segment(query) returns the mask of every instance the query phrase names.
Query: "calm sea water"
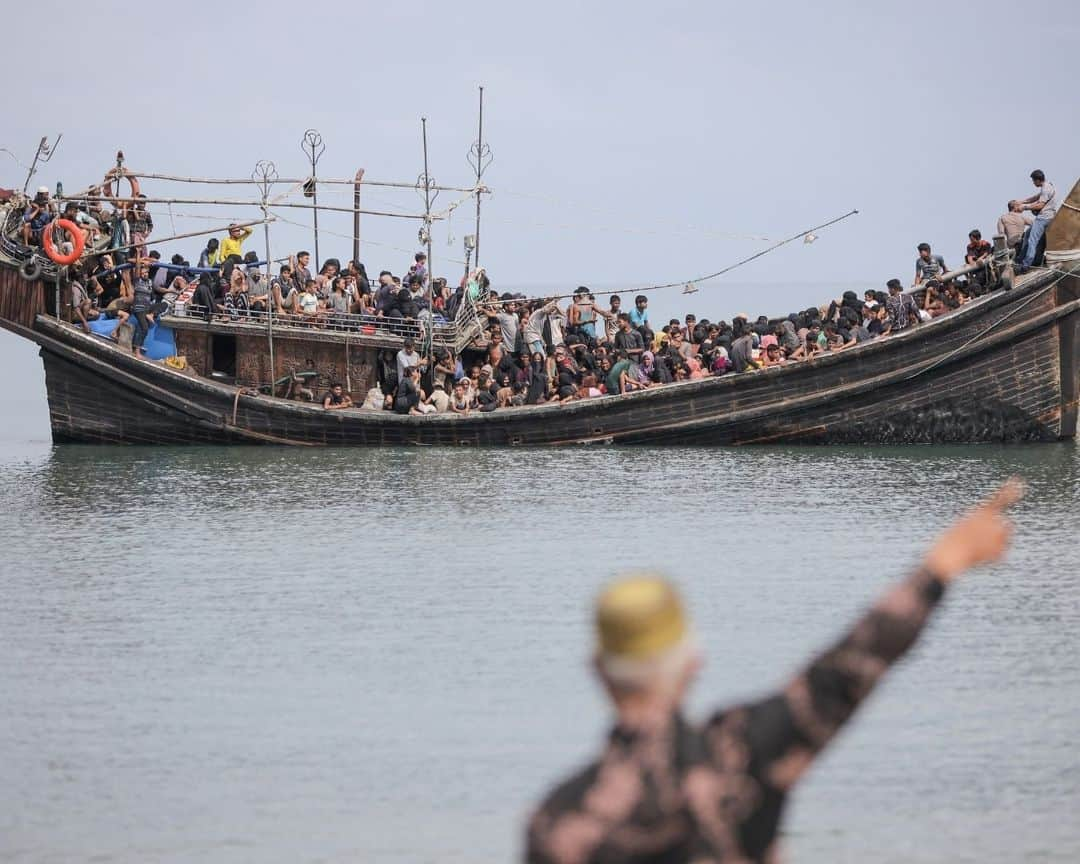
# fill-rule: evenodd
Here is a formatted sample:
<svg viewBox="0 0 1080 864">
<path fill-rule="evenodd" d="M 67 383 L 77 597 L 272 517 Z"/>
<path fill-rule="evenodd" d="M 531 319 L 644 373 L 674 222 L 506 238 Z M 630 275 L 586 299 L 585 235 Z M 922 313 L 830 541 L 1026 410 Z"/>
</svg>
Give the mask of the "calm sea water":
<svg viewBox="0 0 1080 864">
<path fill-rule="evenodd" d="M 962 507 L 1014 471 L 1030 480 L 1030 497 L 1018 508 L 1016 545 L 1008 561 L 958 584 L 914 653 L 891 675 L 798 791 L 785 828 L 789 859 L 798 862 L 1080 861 L 1080 450 L 1077 446 L 707 450 L 361 451 L 51 447 L 39 363 L 30 347 L 0 332 L 0 360 L 12 371 L 0 425 L 0 859 L 22 862 L 261 861 L 506 862 L 519 853 L 522 823 L 531 801 L 599 746 L 609 718 L 587 667 L 589 603 L 600 585 L 620 569 L 662 567 L 680 581 L 710 660 L 691 698 L 691 714 L 771 689 L 844 628 L 889 580 L 904 575 L 931 536 Z M 836 292 L 819 288 L 783 295 L 743 285 L 716 311 L 695 302 L 699 314 L 795 308 Z"/>
<path fill-rule="evenodd" d="M 799 791 L 787 825 L 789 856 L 796 861 L 1074 861 L 1080 858 L 1080 669 L 1076 661 L 1080 638 L 1080 455 L 1076 446 L 870 449 L 451 451 L 312 452 L 283 449 L 132 449 L 11 444 L 0 459 L 0 657 L 0 858 L 17 861 L 509 861 L 518 851 L 522 820 L 532 799 L 600 742 L 608 717 L 587 669 L 588 605 L 598 586 L 616 570 L 643 565 L 663 566 L 682 583 L 710 661 L 693 695 L 693 712 L 776 686 L 893 578 L 903 574 L 927 539 L 956 509 L 1014 471 L 1031 482 L 1010 561 L 959 584 L 914 655 L 892 675 Z"/>
</svg>

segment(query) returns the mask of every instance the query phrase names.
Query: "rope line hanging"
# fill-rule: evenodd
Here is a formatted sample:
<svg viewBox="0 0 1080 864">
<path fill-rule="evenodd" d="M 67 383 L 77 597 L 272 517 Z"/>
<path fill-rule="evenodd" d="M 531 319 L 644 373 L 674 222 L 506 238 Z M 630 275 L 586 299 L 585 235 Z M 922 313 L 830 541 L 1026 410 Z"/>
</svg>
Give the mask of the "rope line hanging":
<svg viewBox="0 0 1080 864">
<path fill-rule="evenodd" d="M 801 239 L 811 243 L 816 237 L 816 233 L 858 214 L 858 210 L 854 209 L 842 215 L 821 224 L 794 234 L 713 273 L 691 279 L 665 283 L 623 287 L 609 290 L 591 291 L 594 296 L 621 294 L 629 292 L 645 292 L 683 286 L 685 294 L 697 292 L 696 283 L 708 281 L 716 278 L 768 254 L 783 246 Z M 550 300 L 570 299 L 575 295 L 571 293 L 544 296 Z M 488 300 L 485 305 L 495 305 L 513 301 Z"/>
</svg>

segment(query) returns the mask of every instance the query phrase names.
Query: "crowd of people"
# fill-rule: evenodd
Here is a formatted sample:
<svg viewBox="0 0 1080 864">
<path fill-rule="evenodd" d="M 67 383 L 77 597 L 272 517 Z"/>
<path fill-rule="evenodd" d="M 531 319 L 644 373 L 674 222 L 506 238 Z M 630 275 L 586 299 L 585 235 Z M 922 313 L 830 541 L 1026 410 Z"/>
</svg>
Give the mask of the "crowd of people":
<svg viewBox="0 0 1080 864">
<path fill-rule="evenodd" d="M 496 292 L 483 268 L 465 274 L 455 288 L 429 274 L 425 253 L 417 252 L 403 277 L 384 269 L 372 283 L 362 262 L 327 258 L 314 273 L 310 254 L 303 250 L 287 257 L 271 279 L 255 252 L 243 248 L 253 229 L 241 224 L 229 225 L 225 237 L 209 239 L 194 265 L 177 253 L 166 263 L 148 244 L 154 225 L 143 196 L 123 200 L 95 194 L 59 205 L 42 186 L 23 212 L 20 235 L 26 246 L 36 246 L 57 215 L 77 225 L 90 247 L 105 235 L 112 251 L 84 257 L 69 269 L 73 318 L 89 332 L 89 321 L 102 317 L 131 321 L 133 350 L 139 354 L 149 326 L 161 314 L 181 311 L 238 320 L 270 312 L 286 323 L 345 327 L 409 337 L 400 351 L 383 353 L 377 386 L 362 405 L 405 413 L 467 413 L 629 392 L 675 382 L 787 364 L 886 337 L 958 308 L 987 289 L 982 271 L 952 280 L 945 260 L 925 243 L 919 244 L 913 283 L 920 301 L 897 278 L 860 296 L 849 290 L 826 306 L 795 312 L 780 320 L 739 314 L 729 322 L 688 316 L 657 325 L 650 317 L 648 296 L 641 294 L 624 310 L 620 294 L 609 294 L 603 303 L 587 287 L 579 287 L 565 300 Z M 1038 169 L 1030 174 L 1037 193 L 1011 202 L 995 227 L 1015 254 L 1019 272 L 1036 263 L 1041 240 L 1060 203 L 1055 189 Z M 452 322 L 466 299 L 487 327 L 459 357 L 449 348 L 431 344 L 432 328 Z M 965 266 L 984 262 L 993 251 L 978 229 L 970 231 L 964 255 Z M 343 407 L 330 389 L 323 401 L 327 408 Z M 417 338 L 428 350 L 416 350 Z"/>
</svg>

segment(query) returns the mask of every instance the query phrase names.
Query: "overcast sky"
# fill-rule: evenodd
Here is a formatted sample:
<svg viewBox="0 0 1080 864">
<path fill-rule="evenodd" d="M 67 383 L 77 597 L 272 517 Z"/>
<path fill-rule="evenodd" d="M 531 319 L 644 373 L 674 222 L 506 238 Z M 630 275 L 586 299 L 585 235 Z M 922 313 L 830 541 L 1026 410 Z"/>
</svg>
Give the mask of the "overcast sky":
<svg viewBox="0 0 1080 864">
<path fill-rule="evenodd" d="M 284 177 L 307 173 L 298 140 L 309 126 L 320 130 L 327 145 L 318 173 L 345 178 L 362 166 L 370 179 L 414 181 L 422 168 L 420 116 L 428 117 L 431 172 L 443 184 L 472 184 L 465 155 L 476 136 L 477 84 L 485 86 L 485 136 L 495 156 L 485 180 L 495 193 L 483 202 L 482 259 L 498 289 L 531 284 L 633 285 L 680 280 L 717 270 L 767 243 L 727 235 L 781 238 L 858 207 L 861 214 L 828 231 L 813 245 L 794 244 L 735 272 L 732 281 L 880 283 L 895 275 L 910 281 L 916 243 L 926 240 L 953 265 L 974 226 L 989 235 L 1008 198 L 1030 193 L 1029 171 L 1039 166 L 1066 192 L 1079 175 L 1080 104 L 1071 54 L 1080 40 L 1080 8 L 1073 2 L 979 3 L 430 3 L 307 2 L 144 4 L 106 3 L 19 3 L 5 10 L 7 65 L 19 71 L 17 100 L 5 114 L 0 143 L 28 162 L 41 135 L 65 134 L 57 154 L 33 182 L 74 190 L 99 180 L 121 147 L 133 169 L 186 175 L 248 177 L 258 159 L 273 159 Z M 403 271 L 415 249 L 417 223 L 364 217 L 362 258 L 370 270 Z M 471 232 L 471 205 L 435 228 L 435 272 L 458 278 L 462 235 Z M 159 236 L 215 226 L 205 209 L 152 207 Z M 350 256 L 351 215 L 325 215 L 320 246 L 323 255 Z M 147 181 L 149 194 L 250 198 L 249 187 L 187 187 Z M 366 207 L 413 211 L 423 207 L 417 192 L 364 189 Z M 270 234 L 274 256 L 312 245 L 310 229 L 276 223 Z M 691 305 L 711 318 L 729 314 L 722 280 L 703 287 Z M 0 185 L 21 187 L 26 172 L 0 153 Z M 162 249 L 195 258 L 202 242 L 190 239 Z M 31 356 L 0 335 L 0 360 Z M 225 218 L 255 215 L 248 207 L 218 209 Z M 327 193 L 320 200 L 348 207 L 352 196 Z M 683 304 L 676 293 L 656 300 L 666 310 Z M 290 209 L 283 217 L 306 224 L 309 213 Z M 443 192 L 437 210 L 457 197 Z M 787 311 L 767 302 L 761 312 Z"/>
</svg>

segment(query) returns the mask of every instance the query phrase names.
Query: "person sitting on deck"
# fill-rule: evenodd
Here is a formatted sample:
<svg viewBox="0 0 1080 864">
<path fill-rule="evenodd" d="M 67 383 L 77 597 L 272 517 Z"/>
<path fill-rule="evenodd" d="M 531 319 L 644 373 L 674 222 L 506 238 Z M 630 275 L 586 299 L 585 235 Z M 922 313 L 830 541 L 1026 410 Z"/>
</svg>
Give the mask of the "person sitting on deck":
<svg viewBox="0 0 1080 864">
<path fill-rule="evenodd" d="M 903 292 L 903 286 L 899 279 L 892 279 L 887 282 L 889 294 L 885 306 L 889 318 L 890 332 L 897 333 L 905 329 L 912 323 L 916 323 L 920 320 L 918 307 L 913 297 L 909 294 Z"/>
<path fill-rule="evenodd" d="M 450 402 L 450 409 L 452 413 L 466 416 L 470 413 L 471 405 L 466 385 L 464 379 L 455 382 L 452 396 Z"/>
<path fill-rule="evenodd" d="M 71 266 L 69 273 L 72 309 L 86 334 L 91 332 L 88 321 L 97 319 L 100 313 L 95 307 L 87 289 L 84 284 L 83 271 L 81 266 L 78 262 Z"/>
<path fill-rule="evenodd" d="M 38 190 L 33 200 L 29 202 L 23 214 L 21 228 L 21 236 L 23 244 L 27 246 L 41 246 L 41 233 L 45 226 L 51 222 L 55 214 L 55 209 L 50 197 L 48 187 L 42 186 Z"/>
<path fill-rule="evenodd" d="M 1007 212 L 997 219 L 997 234 L 1006 237 L 1006 244 L 1009 249 L 1015 250 L 1020 247 L 1025 232 L 1035 217 L 1021 211 L 1021 204 L 1017 201 L 1009 201 L 1007 205 Z"/>
<path fill-rule="evenodd" d="M 223 307 L 224 311 L 232 320 L 236 320 L 240 317 L 246 317 L 249 308 L 248 287 L 244 272 L 238 267 L 234 267 L 231 272 L 228 291 L 224 299 Z"/>
<path fill-rule="evenodd" d="M 1047 228 L 1057 212 L 1059 206 L 1055 186 L 1045 179 L 1044 171 L 1037 169 L 1031 173 L 1030 177 L 1037 190 L 1036 194 L 1028 198 L 1012 202 L 1019 206 L 1020 211 L 1030 211 L 1036 215 L 1028 231 L 1023 257 L 1016 270 L 1019 275 L 1034 265 L 1039 251 L 1039 245 Z"/>
<path fill-rule="evenodd" d="M 427 262 L 427 255 L 423 252 L 417 252 L 414 256 L 414 263 L 410 267 L 407 274 L 407 281 L 411 281 L 418 280 L 418 284 L 422 287 L 426 285 L 428 277 L 426 262 Z"/>
<path fill-rule="evenodd" d="M 783 353 L 778 343 L 773 343 L 768 345 L 761 355 L 760 362 L 762 368 L 768 368 L 774 366 L 783 365 L 785 361 Z"/>
<path fill-rule="evenodd" d="M 930 245 L 926 243 L 920 243 L 917 248 L 918 256 L 915 265 L 915 276 L 914 285 L 918 286 L 925 280 L 943 275 L 948 270 L 942 256 L 933 254 Z"/>
<path fill-rule="evenodd" d="M 316 283 L 314 279 L 308 278 L 305 283 L 304 290 L 297 298 L 298 311 L 304 320 L 313 323 L 319 323 L 325 320 L 321 313 L 322 306 L 316 293 Z"/>
<path fill-rule="evenodd" d="M 395 413 L 405 415 L 419 415 L 425 413 L 419 409 L 424 396 L 420 386 L 420 371 L 418 366 L 411 366 L 404 377 L 400 379 L 394 401 L 393 408 Z"/>
<path fill-rule="evenodd" d="M 219 260 L 222 261 L 228 260 L 231 255 L 243 256 L 242 244 L 252 233 L 252 227 L 241 227 L 235 224 L 231 224 L 227 230 L 227 236 L 221 241 L 219 249 Z"/>
<path fill-rule="evenodd" d="M 729 356 L 733 371 L 738 372 L 744 372 L 757 368 L 753 355 L 754 335 L 752 331 L 746 330 L 732 342 L 731 350 Z"/>
<path fill-rule="evenodd" d="M 349 394 L 344 393 L 342 385 L 335 381 L 325 395 L 322 402 L 324 410 L 336 410 L 350 408 L 354 405 Z"/>
<path fill-rule="evenodd" d="M 981 232 L 977 229 L 973 229 L 969 234 L 969 243 L 966 249 L 965 258 L 965 264 L 970 265 L 981 263 L 991 255 L 992 251 L 992 247 L 990 243 L 982 238 Z"/>
<path fill-rule="evenodd" d="M 374 299 L 374 307 L 376 316 L 382 318 L 391 312 L 396 302 L 396 289 L 391 271 L 383 270 L 380 274 L 378 280 L 378 287 L 375 292 Z"/>
<path fill-rule="evenodd" d="M 244 257 L 245 268 L 244 273 L 248 298 L 249 308 L 255 311 L 264 312 L 268 309 L 269 287 L 258 265 L 258 255 L 253 252 L 247 252 Z"/>
<path fill-rule="evenodd" d="M 210 238 L 207 242 L 206 246 L 200 253 L 198 261 L 198 269 L 209 269 L 217 266 L 220 260 L 219 251 L 219 242 L 217 238 Z"/>
<path fill-rule="evenodd" d="M 604 862 L 762 862 L 779 860 L 778 838 L 789 797 L 815 761 L 845 727 L 884 676 L 914 644 L 950 586 L 970 568 L 1000 560 L 1009 545 L 1011 526 L 1005 512 L 1023 496 L 1023 484 L 1011 480 L 946 530 L 905 580 L 889 588 L 840 640 L 808 661 L 784 686 L 759 698 L 715 712 L 702 724 L 687 722 L 684 706 L 689 689 L 703 663 L 683 602 L 671 581 L 651 572 L 622 577 L 604 588 L 595 602 L 593 667 L 611 705 L 614 724 L 598 759 L 552 788 L 528 820 L 525 856 L 529 864 L 600 864 Z"/>
<path fill-rule="evenodd" d="M 444 381 L 437 380 L 433 383 L 432 392 L 427 401 L 429 405 L 434 407 L 436 413 L 448 413 L 451 399 L 445 388 Z"/>
<path fill-rule="evenodd" d="M 283 264 L 280 268 L 278 277 L 271 281 L 271 291 L 275 314 L 282 315 L 299 311 L 299 292 L 293 281 L 293 273 L 289 265 Z"/>
</svg>

